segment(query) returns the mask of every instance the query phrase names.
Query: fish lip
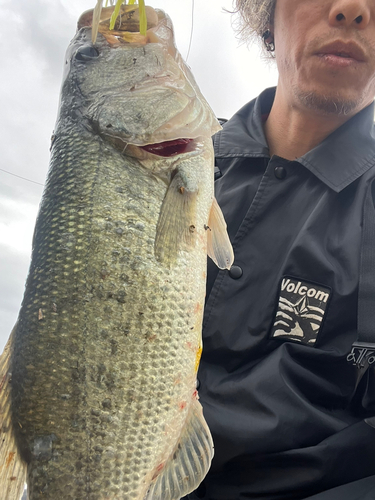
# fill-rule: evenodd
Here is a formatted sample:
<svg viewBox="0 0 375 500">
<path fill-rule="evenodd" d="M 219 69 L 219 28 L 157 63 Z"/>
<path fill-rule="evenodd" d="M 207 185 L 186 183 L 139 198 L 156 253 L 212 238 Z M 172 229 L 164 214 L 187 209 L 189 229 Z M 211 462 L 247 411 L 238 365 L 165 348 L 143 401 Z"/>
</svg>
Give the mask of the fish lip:
<svg viewBox="0 0 375 500">
<path fill-rule="evenodd" d="M 366 62 L 367 58 L 363 49 L 357 43 L 352 41 L 348 42 L 337 40 L 322 47 L 318 49 L 315 53 L 315 55 L 322 56 L 329 54 L 353 59 L 359 62 Z"/>
</svg>

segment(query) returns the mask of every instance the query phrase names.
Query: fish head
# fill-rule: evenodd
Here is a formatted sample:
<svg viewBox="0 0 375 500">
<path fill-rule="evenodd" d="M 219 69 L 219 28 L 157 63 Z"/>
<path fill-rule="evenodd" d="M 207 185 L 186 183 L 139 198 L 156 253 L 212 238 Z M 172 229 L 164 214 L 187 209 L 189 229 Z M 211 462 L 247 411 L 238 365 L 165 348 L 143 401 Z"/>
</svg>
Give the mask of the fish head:
<svg viewBox="0 0 375 500">
<path fill-rule="evenodd" d="M 78 30 L 67 51 L 62 97 L 62 107 L 69 114 L 85 120 L 95 133 L 111 143 L 120 150 L 124 150 L 128 145 L 144 149 L 154 155 L 164 151 L 165 156 L 171 156 L 189 148 L 190 143 L 200 137 L 209 137 L 221 128 L 208 104 L 202 95 L 190 70 L 183 60 L 175 45 L 172 21 L 163 11 L 147 7 L 148 28 L 145 37 L 135 30 L 134 16 L 129 13 L 137 6 L 121 6 L 125 9 L 113 31 L 109 29 L 109 18 L 114 7 L 103 9 L 98 35 L 93 45 L 92 40 L 90 11 L 82 15 L 78 24 Z M 166 145 L 166 150 L 159 144 Z"/>
</svg>

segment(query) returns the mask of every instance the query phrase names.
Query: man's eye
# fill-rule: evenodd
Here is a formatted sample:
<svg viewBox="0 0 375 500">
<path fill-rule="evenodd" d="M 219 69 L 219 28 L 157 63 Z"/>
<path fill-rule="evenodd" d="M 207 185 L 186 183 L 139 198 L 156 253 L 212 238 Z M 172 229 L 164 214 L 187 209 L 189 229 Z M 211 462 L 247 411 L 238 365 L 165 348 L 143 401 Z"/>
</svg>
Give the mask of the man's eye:
<svg viewBox="0 0 375 500">
<path fill-rule="evenodd" d="M 75 58 L 80 61 L 87 61 L 95 58 L 99 56 L 99 52 L 98 51 L 95 47 L 91 46 L 87 45 L 89 46 L 84 46 L 78 49 L 75 55 Z"/>
</svg>

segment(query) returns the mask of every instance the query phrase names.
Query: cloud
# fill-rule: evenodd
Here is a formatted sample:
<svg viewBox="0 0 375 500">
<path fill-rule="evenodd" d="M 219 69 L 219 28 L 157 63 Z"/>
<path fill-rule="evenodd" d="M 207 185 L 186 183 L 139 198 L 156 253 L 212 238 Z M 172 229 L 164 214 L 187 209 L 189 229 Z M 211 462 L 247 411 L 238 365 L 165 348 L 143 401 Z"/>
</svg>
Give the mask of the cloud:
<svg viewBox="0 0 375 500">
<path fill-rule="evenodd" d="M 2 119 L 0 123 L 1 151 L 0 168 L 43 184 L 48 166 L 50 137 L 52 132 L 57 111 L 59 90 L 62 71 L 64 49 L 62 45 L 63 32 L 67 24 L 66 15 L 58 19 L 58 15 L 62 8 L 60 2 L 24 1 L 16 3 L 5 2 L 0 11 L 0 20 L 2 27 L 0 38 L 0 56 L 2 63 L 2 77 L 0 81 L 0 106 L 2 110 Z M 8 174 L 0 172 L 0 195 L 11 192 L 16 198 L 27 199 L 36 203 L 41 191 L 20 180 L 11 179 Z M 53 31 L 53 26 L 57 26 L 55 35 Z"/>
<path fill-rule="evenodd" d="M 52 2 L 48 0 L 22 0 L 15 3 L 9 0 L 4 3 L 0 12 L 0 18 L 3 22 L 2 26 L 7 32 L 7 36 L 11 37 L 16 50 L 12 51 L 8 56 L 13 58 L 15 53 L 26 54 L 37 62 L 39 68 L 45 69 L 45 76 L 48 80 L 61 78 L 61 71 L 65 49 L 70 39 L 74 36 L 75 28 L 75 21 L 60 1 L 56 0 Z"/>
<path fill-rule="evenodd" d="M 0 244 L 0 274 L 1 278 L 0 295 L 0 315 L 1 319 L 0 328 L 0 351 L 4 346 L 11 331 L 16 321 L 21 302 L 27 273 L 29 266 L 29 256 L 22 253 L 15 252 L 7 246 Z"/>
<path fill-rule="evenodd" d="M 4 345 L 13 326 L 16 320 L 22 297 L 28 268 L 29 267 L 32 236 L 36 216 L 37 208 L 34 204 L 21 201 L 11 197 L 1 196 L 0 201 L 0 313 L 1 320 L 0 329 L 0 351 Z"/>
</svg>

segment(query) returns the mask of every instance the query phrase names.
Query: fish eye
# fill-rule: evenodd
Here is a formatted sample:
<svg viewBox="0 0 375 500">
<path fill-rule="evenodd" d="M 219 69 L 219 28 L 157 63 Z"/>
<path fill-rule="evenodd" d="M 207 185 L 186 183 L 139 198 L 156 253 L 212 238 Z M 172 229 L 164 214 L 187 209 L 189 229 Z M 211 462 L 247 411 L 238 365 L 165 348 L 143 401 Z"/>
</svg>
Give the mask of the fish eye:
<svg viewBox="0 0 375 500">
<path fill-rule="evenodd" d="M 85 62 L 95 58 L 99 56 L 99 51 L 94 47 L 90 45 L 86 45 L 78 49 L 75 55 L 75 57 L 78 61 L 82 61 Z"/>
</svg>

